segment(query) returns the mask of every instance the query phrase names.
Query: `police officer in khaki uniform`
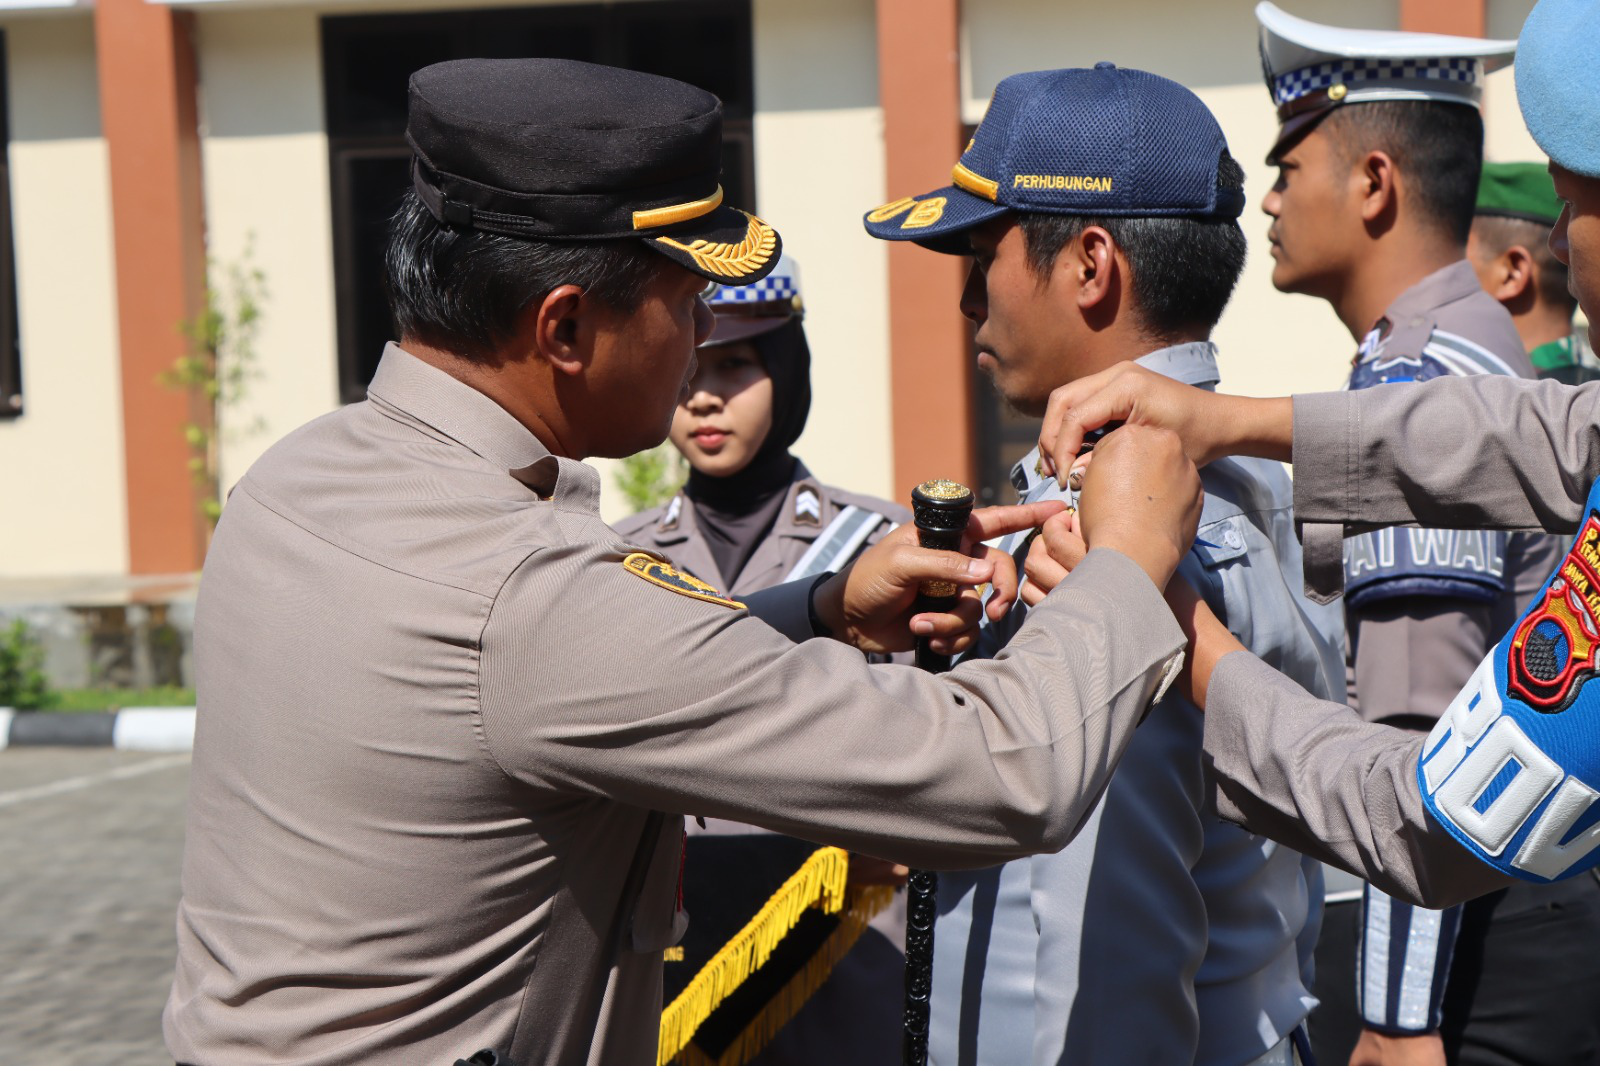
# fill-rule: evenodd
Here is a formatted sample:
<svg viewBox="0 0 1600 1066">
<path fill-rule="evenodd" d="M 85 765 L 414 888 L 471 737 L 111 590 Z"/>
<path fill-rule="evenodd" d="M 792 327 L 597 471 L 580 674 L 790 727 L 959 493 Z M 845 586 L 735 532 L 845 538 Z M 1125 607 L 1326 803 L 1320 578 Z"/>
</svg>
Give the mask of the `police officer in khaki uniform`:
<svg viewBox="0 0 1600 1066">
<path fill-rule="evenodd" d="M 822 483 L 790 450 L 804 430 L 811 405 L 810 350 L 803 322 L 805 308 L 798 265 L 785 254 L 767 277 L 747 286 L 717 286 L 706 298 L 716 320 L 710 336 L 698 350 L 698 366 L 687 396 L 678 406 L 669 438 L 691 467 L 686 485 L 665 504 L 616 523 L 617 532 L 670 558 L 676 566 L 738 596 L 839 569 L 912 515 L 903 506 Z M 803 1066 L 810 1063 L 873 1066 L 893 1060 L 900 1049 L 904 962 L 904 893 L 897 893 L 834 968 L 826 981 L 751 1062 L 757 1066 Z M 772 844 L 757 826 L 716 818 L 688 820 L 688 877 L 720 895 L 685 895 L 691 919 L 704 908 L 745 896 L 726 881 L 748 879 L 748 867 Z M 898 880 L 882 863 L 858 855 L 852 858 L 852 876 Z M 703 850 L 697 840 L 703 835 L 718 837 Z"/>
<path fill-rule="evenodd" d="M 401 342 L 386 349 L 366 400 L 312 422 L 273 447 L 235 487 L 206 562 L 195 630 L 199 716 L 190 788 L 175 978 L 163 1025 L 174 1058 L 191 1066 L 444 1063 L 488 1045 L 520 1064 L 650 1066 L 656 1054 L 664 950 L 680 936 L 681 814 L 702 812 L 931 868 L 989 863 L 1065 845 L 1098 795 L 1151 700 L 1176 673 L 1183 637 L 1160 593 L 1187 547 L 1199 514 L 1199 478 L 1171 433 L 1134 427 L 1107 436 L 1080 499 L 1088 559 L 1033 612 L 1003 659 L 935 675 L 865 661 L 860 651 L 904 650 L 914 630 L 951 653 L 966 645 L 976 612 L 912 615 L 920 581 L 994 582 L 1013 600 L 1016 576 L 980 547 L 981 560 L 917 549 L 911 528 L 894 532 L 836 577 L 789 583 L 742 605 L 619 536 L 598 518 L 598 476 L 581 458 L 625 455 L 663 440 L 711 320 L 700 295 L 707 281 L 759 281 L 780 253 L 767 223 L 720 203 L 720 104 L 707 93 L 668 79 L 560 59 L 447 62 L 415 73 L 410 86 L 414 185 L 392 223 L 386 266 Z M 1061 515 L 1059 505 L 976 515 L 968 533 L 980 540 Z"/>
</svg>

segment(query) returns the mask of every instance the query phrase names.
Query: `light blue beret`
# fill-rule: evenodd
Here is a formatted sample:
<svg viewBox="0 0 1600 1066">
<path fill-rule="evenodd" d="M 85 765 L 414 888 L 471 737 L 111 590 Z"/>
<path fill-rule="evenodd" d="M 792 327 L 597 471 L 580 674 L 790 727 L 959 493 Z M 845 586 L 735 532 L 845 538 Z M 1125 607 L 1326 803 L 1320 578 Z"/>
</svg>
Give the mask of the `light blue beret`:
<svg viewBox="0 0 1600 1066">
<path fill-rule="evenodd" d="M 1521 111 L 1531 135 L 1545 154 L 1565 169 L 1584 176 L 1600 178 L 1600 0 L 1539 0 L 1523 26 L 1517 51 L 1515 78 Z"/>
</svg>

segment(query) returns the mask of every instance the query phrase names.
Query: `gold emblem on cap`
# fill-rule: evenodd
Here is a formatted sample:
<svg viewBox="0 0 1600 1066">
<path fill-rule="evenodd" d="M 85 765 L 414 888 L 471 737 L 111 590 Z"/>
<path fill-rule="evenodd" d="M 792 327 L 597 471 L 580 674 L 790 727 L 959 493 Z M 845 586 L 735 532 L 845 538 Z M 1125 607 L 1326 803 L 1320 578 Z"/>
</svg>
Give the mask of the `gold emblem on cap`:
<svg viewBox="0 0 1600 1066">
<path fill-rule="evenodd" d="M 635 230 L 646 229 L 675 224 L 704 216 L 719 207 L 725 194 L 719 184 L 712 195 L 701 199 L 682 204 L 672 205 L 632 212 L 632 225 Z"/>
<path fill-rule="evenodd" d="M 698 239 L 687 245 L 666 236 L 656 237 L 656 241 L 687 253 L 703 271 L 725 277 L 735 278 L 744 276 L 762 267 L 771 259 L 777 244 L 777 235 L 771 227 L 755 216 L 741 211 L 748 220 L 746 234 L 739 243 L 717 242 Z"/>
<path fill-rule="evenodd" d="M 913 197 L 904 197 L 879 206 L 867 215 L 867 221 L 874 223 L 880 223 L 885 222 L 908 210 L 915 205 L 916 201 Z"/>
<path fill-rule="evenodd" d="M 982 177 L 959 162 L 952 169 L 952 181 L 958 187 L 968 192 L 982 197 L 992 202 L 996 201 L 999 187 L 998 182 Z"/>
<path fill-rule="evenodd" d="M 1343 100 L 1347 96 L 1349 91 L 1348 86 L 1342 83 L 1335 83 L 1328 88 L 1327 92 L 1327 96 L 1330 101 L 1337 103 Z"/>
<path fill-rule="evenodd" d="M 947 202 L 947 198 L 940 196 L 917 202 L 912 211 L 900 225 L 900 230 L 922 228 L 933 224 L 941 218 Z"/>
</svg>

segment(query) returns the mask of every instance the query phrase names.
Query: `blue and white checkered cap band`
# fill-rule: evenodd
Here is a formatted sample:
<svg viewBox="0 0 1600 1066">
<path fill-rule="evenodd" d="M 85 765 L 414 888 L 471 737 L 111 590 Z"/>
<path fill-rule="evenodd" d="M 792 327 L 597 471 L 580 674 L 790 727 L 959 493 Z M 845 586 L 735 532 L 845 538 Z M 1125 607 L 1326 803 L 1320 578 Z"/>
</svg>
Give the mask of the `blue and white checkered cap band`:
<svg viewBox="0 0 1600 1066">
<path fill-rule="evenodd" d="M 1384 82 L 1423 81 L 1451 82 L 1471 86 L 1480 81 L 1482 64 L 1480 59 L 1469 57 L 1419 59 L 1380 59 L 1374 58 L 1346 59 L 1312 65 L 1278 76 L 1273 83 L 1274 102 L 1279 107 L 1340 83 L 1355 88 Z"/>
<path fill-rule="evenodd" d="M 793 275 L 774 272 L 763 279 L 749 285 L 739 286 L 718 286 L 707 298 L 707 303 L 714 309 L 720 305 L 783 302 L 790 301 L 800 293 Z"/>
</svg>

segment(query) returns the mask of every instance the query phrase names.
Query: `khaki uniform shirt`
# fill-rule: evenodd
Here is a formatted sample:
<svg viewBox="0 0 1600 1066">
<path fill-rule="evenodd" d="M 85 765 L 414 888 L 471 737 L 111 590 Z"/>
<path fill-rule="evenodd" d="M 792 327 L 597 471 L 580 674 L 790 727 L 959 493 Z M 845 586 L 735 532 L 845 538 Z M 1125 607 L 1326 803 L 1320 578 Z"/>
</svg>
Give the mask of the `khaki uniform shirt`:
<svg viewBox="0 0 1600 1066">
<path fill-rule="evenodd" d="M 792 482 L 770 532 L 761 541 L 729 590 L 735 598 L 783 583 L 819 538 L 848 506 L 883 517 L 872 524 L 862 546 L 874 544 L 895 526 L 911 521 L 910 509 L 874 497 L 853 493 L 819 482 L 798 459 Z M 682 490 L 665 505 L 636 514 L 615 524 L 616 530 L 626 538 L 653 549 L 670 558 L 677 567 L 725 588 L 705 535 L 700 531 L 694 500 Z"/>
<path fill-rule="evenodd" d="M 598 519 L 598 477 L 590 466 L 550 455 L 531 433 L 480 392 L 390 346 L 365 401 L 308 424 L 271 449 L 234 489 L 207 559 L 197 609 L 195 657 L 199 708 L 179 909 L 177 970 L 163 1025 L 174 1058 L 198 1066 L 446 1063 L 489 1046 L 523 1064 L 652 1066 L 657 1042 L 662 952 L 678 935 L 679 814 L 699 811 L 932 868 L 983 865 L 1066 844 L 1101 791 L 1151 699 L 1175 668 L 1183 639 L 1158 592 L 1128 558 L 1098 549 L 1034 612 L 1005 659 L 936 676 L 893 665 L 869 666 L 855 649 L 827 639 L 798 644 L 740 608 L 697 595 L 657 568 L 654 581 L 623 564 L 636 550 Z M 762 605 L 772 620 L 801 637 L 805 602 L 789 594 Z"/>
</svg>

